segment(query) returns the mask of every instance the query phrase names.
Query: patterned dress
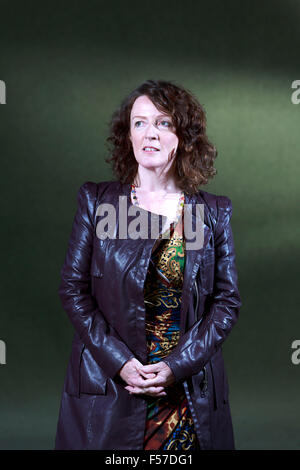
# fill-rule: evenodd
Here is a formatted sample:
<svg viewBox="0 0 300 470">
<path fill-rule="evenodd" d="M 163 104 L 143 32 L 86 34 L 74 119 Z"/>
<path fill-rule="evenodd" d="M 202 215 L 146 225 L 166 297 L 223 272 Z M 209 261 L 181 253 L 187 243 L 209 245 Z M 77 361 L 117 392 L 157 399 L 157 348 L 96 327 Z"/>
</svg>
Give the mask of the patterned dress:
<svg viewBox="0 0 300 470">
<path fill-rule="evenodd" d="M 183 232 L 183 219 L 168 231 L 169 238 L 162 239 L 152 254 L 144 287 L 144 295 L 146 314 L 146 328 L 148 363 L 155 363 L 167 357 L 177 344 L 179 337 L 181 299 L 185 260 Z M 153 397 L 146 394 L 147 406 L 147 414 L 144 444 L 144 450 L 193 450 L 198 449 L 198 443 L 186 396 L 182 384 L 173 384 L 165 389 L 168 395 L 160 397 Z"/>
</svg>

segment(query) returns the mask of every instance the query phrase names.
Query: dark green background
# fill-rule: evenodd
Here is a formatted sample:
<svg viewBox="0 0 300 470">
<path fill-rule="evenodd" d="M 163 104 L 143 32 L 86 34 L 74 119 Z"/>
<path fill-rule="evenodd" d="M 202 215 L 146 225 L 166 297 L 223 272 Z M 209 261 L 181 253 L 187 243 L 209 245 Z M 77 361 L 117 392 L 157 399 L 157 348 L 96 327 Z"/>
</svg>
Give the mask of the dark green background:
<svg viewBox="0 0 300 470">
<path fill-rule="evenodd" d="M 300 449 L 299 401 L 300 367 L 291 363 L 291 342 L 300 338 L 299 301 L 299 194 L 300 106 L 291 103 L 291 82 L 300 78 L 300 1 L 209 1 L 149 2 L 65 1 L 0 1 L 0 77 L 7 85 L 7 104 L 0 107 L 1 169 L 1 305 L 0 338 L 7 344 L 7 365 L 0 365 L 0 449 L 53 449 L 61 392 L 71 345 L 73 329 L 57 297 L 60 273 L 76 207 L 76 196 L 79 186 L 88 180 L 97 181 L 113 179 L 111 168 L 103 161 L 109 153 L 105 142 L 110 117 L 124 96 L 146 79 L 174 80 L 194 93 L 207 110 L 208 134 L 217 147 L 219 154 L 215 164 L 219 174 L 204 190 L 231 197 L 234 207 L 232 222 L 234 232 L 240 290 L 243 303 L 239 320 L 223 347 L 229 380 L 231 406 L 237 449 Z"/>
</svg>

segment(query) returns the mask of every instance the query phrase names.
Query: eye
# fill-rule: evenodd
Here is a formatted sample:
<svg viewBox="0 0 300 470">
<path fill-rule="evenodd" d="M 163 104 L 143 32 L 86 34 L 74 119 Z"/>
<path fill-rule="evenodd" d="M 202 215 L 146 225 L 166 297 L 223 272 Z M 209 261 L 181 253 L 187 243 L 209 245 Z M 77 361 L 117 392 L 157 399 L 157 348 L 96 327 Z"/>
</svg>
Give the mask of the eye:
<svg viewBox="0 0 300 470">
<path fill-rule="evenodd" d="M 136 121 L 134 125 L 136 127 L 141 127 L 137 124 L 142 123 L 142 121 Z"/>
<path fill-rule="evenodd" d="M 166 120 L 162 120 L 164 121 L 159 121 L 158 125 L 159 124 L 162 124 L 163 127 L 167 128 L 172 126 L 170 122 Z"/>
</svg>

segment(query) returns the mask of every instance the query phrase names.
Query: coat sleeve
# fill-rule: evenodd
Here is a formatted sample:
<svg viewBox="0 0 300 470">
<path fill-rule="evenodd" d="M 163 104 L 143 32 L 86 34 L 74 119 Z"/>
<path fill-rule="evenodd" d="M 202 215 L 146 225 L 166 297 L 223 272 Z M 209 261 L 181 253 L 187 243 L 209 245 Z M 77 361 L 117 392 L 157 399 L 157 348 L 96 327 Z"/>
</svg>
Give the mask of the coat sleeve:
<svg viewBox="0 0 300 470">
<path fill-rule="evenodd" d="M 187 379 L 190 376 L 198 373 L 210 359 L 224 341 L 237 321 L 241 305 L 242 305 L 237 283 L 237 272 L 235 262 L 235 255 L 233 235 L 230 222 L 232 214 L 232 204 L 230 199 L 225 196 L 218 196 L 217 202 L 218 206 L 218 212 L 215 233 L 215 274 L 213 300 L 208 311 L 203 313 L 203 318 L 196 322 L 186 333 L 181 336 L 177 345 L 167 358 L 164 359 L 171 369 L 175 377 L 176 382 Z"/>
<path fill-rule="evenodd" d="M 59 287 L 59 295 L 63 306 L 81 340 L 90 351 L 96 361 L 108 376 L 113 378 L 127 361 L 134 355 L 109 324 L 98 307 L 95 299 L 91 294 L 91 285 L 90 268 L 93 245 L 94 230 L 93 217 L 97 195 L 97 183 L 87 182 L 80 187 L 77 196 L 77 209 L 73 223 L 66 256 L 61 272 L 61 281 Z"/>
</svg>

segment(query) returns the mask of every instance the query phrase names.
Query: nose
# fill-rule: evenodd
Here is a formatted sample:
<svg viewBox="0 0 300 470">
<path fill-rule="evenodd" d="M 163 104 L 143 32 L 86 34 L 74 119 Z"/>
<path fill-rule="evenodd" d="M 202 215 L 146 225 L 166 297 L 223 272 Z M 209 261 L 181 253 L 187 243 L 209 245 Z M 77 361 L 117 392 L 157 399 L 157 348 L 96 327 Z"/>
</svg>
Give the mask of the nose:
<svg viewBox="0 0 300 470">
<path fill-rule="evenodd" d="M 158 129 L 156 127 L 153 123 L 149 123 L 145 130 L 145 137 L 149 139 L 150 140 L 154 139 L 158 139 L 159 133 Z"/>
</svg>

